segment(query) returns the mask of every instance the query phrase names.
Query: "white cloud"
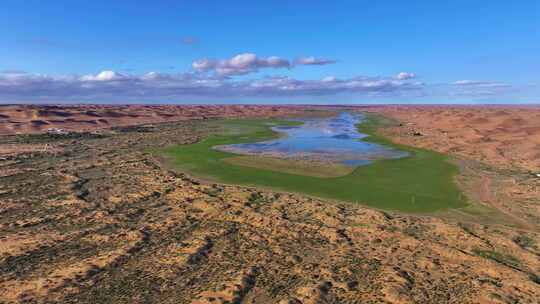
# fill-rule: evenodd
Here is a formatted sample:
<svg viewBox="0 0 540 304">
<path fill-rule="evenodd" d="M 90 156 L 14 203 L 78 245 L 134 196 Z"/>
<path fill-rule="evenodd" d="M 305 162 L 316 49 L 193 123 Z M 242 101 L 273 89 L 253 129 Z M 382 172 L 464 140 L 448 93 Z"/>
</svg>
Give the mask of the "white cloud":
<svg viewBox="0 0 540 304">
<path fill-rule="evenodd" d="M 193 69 L 198 70 L 196 71 L 204 72 L 208 71 L 216 67 L 215 61 L 205 58 L 193 62 L 192 65 Z"/>
<path fill-rule="evenodd" d="M 416 77 L 417 76 L 413 73 L 405 72 L 399 72 L 401 73 L 397 74 L 395 78 L 399 80 L 403 80 L 412 79 Z"/>
<path fill-rule="evenodd" d="M 474 87 L 495 88 L 499 88 L 508 87 L 511 85 L 502 82 L 492 81 L 486 81 L 466 80 L 458 80 L 453 83 L 453 85 L 465 87 Z"/>
<path fill-rule="evenodd" d="M 80 78 L 80 80 L 85 81 L 108 81 L 125 79 L 128 78 L 124 75 L 110 70 L 106 70 L 101 72 L 96 75 L 85 75 Z"/>
<path fill-rule="evenodd" d="M 286 77 L 269 77 L 253 80 L 237 80 L 194 73 L 169 74 L 165 73 L 151 72 L 140 75 L 122 74 L 112 71 L 104 71 L 95 75 L 75 76 L 51 76 L 35 74 L 20 74 L 14 75 L 0 74 L 0 100 L 31 100 L 38 101 L 47 100 L 54 101 L 73 100 L 82 101 L 87 100 L 98 102 L 103 99 L 128 100 L 137 100 L 141 98 L 161 99 L 174 98 L 209 97 L 244 97 L 248 96 L 265 97 L 288 96 L 316 96 L 348 93 L 369 96 L 379 95 L 390 96 L 400 95 L 411 90 L 416 91 L 423 89 L 423 84 L 412 82 L 396 80 L 392 78 L 368 77 L 356 77 L 348 79 L 338 79 L 332 76 L 325 77 L 319 80 L 302 80 Z M 253 66 L 253 57 L 249 56 L 236 58 L 230 65 L 236 71 L 243 69 L 248 69 Z M 265 63 L 272 66 L 283 64 L 271 58 L 266 58 Z"/>
<path fill-rule="evenodd" d="M 511 94 L 516 92 L 517 88 L 513 87 L 509 84 L 503 82 L 495 81 L 466 80 L 457 80 L 459 81 L 452 82 L 447 90 L 446 94 L 452 97 L 463 98 L 461 97 L 478 98 L 499 98 L 503 96 L 511 96 Z"/>
<path fill-rule="evenodd" d="M 311 56 L 307 57 L 301 57 L 296 59 L 295 62 L 296 65 L 324 65 L 336 63 L 336 61 L 334 60 L 328 59 L 318 58 Z"/>
<path fill-rule="evenodd" d="M 262 68 L 289 68 L 291 65 L 289 61 L 279 57 L 273 56 L 265 58 L 261 58 L 252 53 L 244 53 L 231 57 L 233 58 L 222 60 L 208 59 L 206 58 L 198 60 L 192 63 L 193 69 L 199 72 L 205 72 L 214 71 L 217 76 L 224 76 L 241 75 L 256 72 Z"/>
<path fill-rule="evenodd" d="M 335 76 L 325 76 L 327 77 L 323 77 L 321 81 L 324 82 L 333 82 L 337 80 Z"/>
</svg>

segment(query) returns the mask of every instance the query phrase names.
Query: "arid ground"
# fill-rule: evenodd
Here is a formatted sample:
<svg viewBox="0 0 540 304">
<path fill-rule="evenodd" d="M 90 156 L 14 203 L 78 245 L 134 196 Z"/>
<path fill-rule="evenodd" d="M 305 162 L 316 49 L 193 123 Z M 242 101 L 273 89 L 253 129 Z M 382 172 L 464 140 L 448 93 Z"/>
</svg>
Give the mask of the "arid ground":
<svg viewBox="0 0 540 304">
<path fill-rule="evenodd" d="M 339 202 L 251 187 L 210 183 L 174 168 L 150 151 L 174 145 L 194 143 L 219 130 L 200 124 L 202 120 L 231 117 L 282 117 L 301 114 L 307 107 L 262 106 L 0 106 L 0 195 L 0 303 L 386 303 L 537 303 L 540 298 L 540 174 L 540 107 L 400 106 L 356 107 L 351 109 L 380 113 L 394 122 L 377 131 L 395 142 L 448 153 L 461 170 L 455 181 L 471 203 L 465 208 L 420 215 L 368 208 L 361 204 Z"/>
<path fill-rule="evenodd" d="M 275 117 L 299 112 L 302 108 L 296 107 L 258 106 L 237 106 L 233 105 L 225 106 L 202 105 L 182 106 L 158 105 L 154 106 L 132 105 L 126 106 L 90 105 L 66 106 L 0 105 L 0 135 L 13 134 L 29 134 L 42 133 L 50 129 L 59 128 L 72 131 L 94 131 L 113 127 L 184 120 L 199 120 L 224 117 Z"/>
</svg>

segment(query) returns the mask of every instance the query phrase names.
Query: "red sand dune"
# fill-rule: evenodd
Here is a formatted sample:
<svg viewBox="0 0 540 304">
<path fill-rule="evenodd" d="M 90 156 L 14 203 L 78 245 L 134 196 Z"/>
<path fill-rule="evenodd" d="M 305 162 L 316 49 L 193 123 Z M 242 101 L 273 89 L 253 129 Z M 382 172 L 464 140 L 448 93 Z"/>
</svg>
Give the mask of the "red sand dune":
<svg viewBox="0 0 540 304">
<path fill-rule="evenodd" d="M 383 113 L 403 122 L 405 126 L 387 132 L 390 136 L 403 143 L 416 145 L 443 152 L 449 152 L 473 159 L 479 159 L 492 165 L 500 167 L 513 167 L 517 166 L 525 170 L 540 172 L 540 158 L 537 153 L 540 149 L 540 106 L 374 106 L 367 109 Z M 408 136 L 415 131 L 421 132 L 425 136 Z M 403 128 L 410 128 L 404 132 Z"/>
<path fill-rule="evenodd" d="M 219 106 L 215 105 L 160 105 L 156 106 L 134 105 L 117 106 L 105 105 L 58 106 L 54 105 L 43 106 L 33 105 L 6 105 L 0 107 L 0 135 L 31 133 L 41 133 L 53 128 L 60 128 L 71 131 L 91 131 L 96 129 L 140 124 L 167 122 L 181 120 L 232 117 L 254 117 L 281 116 L 301 111 L 303 107 L 236 105 Z"/>
</svg>

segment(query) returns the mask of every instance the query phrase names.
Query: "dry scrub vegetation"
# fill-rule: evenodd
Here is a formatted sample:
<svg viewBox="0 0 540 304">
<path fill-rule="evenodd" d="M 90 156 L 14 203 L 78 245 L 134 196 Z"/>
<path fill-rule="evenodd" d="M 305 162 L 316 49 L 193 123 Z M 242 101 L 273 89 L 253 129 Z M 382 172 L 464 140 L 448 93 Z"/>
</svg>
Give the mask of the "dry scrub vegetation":
<svg viewBox="0 0 540 304">
<path fill-rule="evenodd" d="M 246 187 L 206 183 L 178 172 L 171 172 L 149 154 L 146 149 L 176 144 L 194 143 L 213 130 L 200 129 L 198 122 L 184 121 L 150 127 L 118 128 L 101 134 L 8 136 L 0 138 L 0 146 L 24 145 L 38 148 L 3 153 L 0 166 L 0 302 L 5 303 L 315 303 L 536 303 L 540 297 L 540 236 L 532 218 L 522 218 L 523 223 L 509 225 L 492 221 L 480 225 L 472 215 L 418 216 L 379 211 L 360 206 Z M 463 186 L 482 185 L 487 188 L 505 184 L 507 178 L 515 179 L 518 187 L 538 187 L 520 171 L 509 172 L 474 163 L 463 168 L 473 172 L 463 177 Z M 498 194 L 494 199 L 487 190 L 478 195 L 486 205 L 491 203 L 517 217 L 525 211 L 537 217 L 540 213 L 532 207 L 537 201 L 524 198 L 531 192 Z M 504 204 L 522 204 L 523 207 L 504 207 Z M 421 139 L 413 138 L 415 145 L 424 145 Z M 508 201 L 498 202 L 502 197 L 510 197 Z"/>
</svg>

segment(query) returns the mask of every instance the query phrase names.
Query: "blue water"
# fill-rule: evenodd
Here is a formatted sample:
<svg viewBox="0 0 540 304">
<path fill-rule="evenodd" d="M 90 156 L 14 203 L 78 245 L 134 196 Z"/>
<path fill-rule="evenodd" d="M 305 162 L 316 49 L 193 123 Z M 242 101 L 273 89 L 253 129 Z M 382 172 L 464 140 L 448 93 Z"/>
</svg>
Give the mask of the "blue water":
<svg viewBox="0 0 540 304">
<path fill-rule="evenodd" d="M 216 149 L 240 154 L 302 159 L 311 159 L 325 161 L 338 162 L 352 166 L 366 165 L 377 159 L 388 159 L 405 157 L 409 153 L 381 145 L 367 142 L 362 140 L 366 135 L 358 132 L 355 125 L 363 119 L 362 115 L 357 113 L 341 112 L 337 116 L 328 118 L 307 118 L 298 120 L 305 123 L 300 126 L 273 127 L 272 129 L 285 135 L 277 139 L 253 143 L 227 145 L 215 147 Z"/>
</svg>

